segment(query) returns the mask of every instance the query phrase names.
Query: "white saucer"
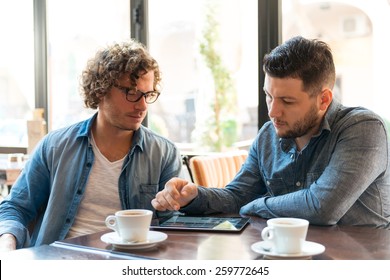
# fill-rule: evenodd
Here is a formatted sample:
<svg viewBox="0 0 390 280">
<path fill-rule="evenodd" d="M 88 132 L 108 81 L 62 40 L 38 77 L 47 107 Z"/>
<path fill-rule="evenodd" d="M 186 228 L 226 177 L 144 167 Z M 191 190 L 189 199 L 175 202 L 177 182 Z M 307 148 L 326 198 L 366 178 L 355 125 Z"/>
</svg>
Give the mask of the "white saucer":
<svg viewBox="0 0 390 280">
<path fill-rule="evenodd" d="M 261 241 L 253 244 L 250 248 L 255 252 L 261 254 L 265 256 L 265 258 L 272 259 L 310 259 L 312 256 L 320 254 L 325 251 L 325 247 L 318 243 L 307 241 L 303 244 L 302 252 L 293 254 L 282 254 L 276 253 L 272 247 L 272 243 L 265 241 Z"/>
<path fill-rule="evenodd" d="M 147 240 L 143 242 L 131 243 L 133 242 L 125 242 L 120 238 L 116 232 L 113 232 L 107 233 L 101 236 L 101 240 L 106 243 L 112 245 L 116 248 L 123 249 L 144 249 L 152 247 L 161 242 L 165 241 L 168 237 L 165 233 L 157 231 L 149 231 L 148 234 Z"/>
</svg>

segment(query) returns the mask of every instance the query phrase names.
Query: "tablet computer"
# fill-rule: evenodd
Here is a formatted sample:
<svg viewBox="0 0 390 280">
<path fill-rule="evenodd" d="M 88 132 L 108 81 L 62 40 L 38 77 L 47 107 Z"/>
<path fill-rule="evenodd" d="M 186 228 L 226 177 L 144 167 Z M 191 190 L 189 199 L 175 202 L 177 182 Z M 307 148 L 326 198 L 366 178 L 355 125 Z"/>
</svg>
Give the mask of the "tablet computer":
<svg viewBox="0 0 390 280">
<path fill-rule="evenodd" d="M 249 222 L 250 218 L 244 217 L 232 217 L 198 216 L 174 215 L 172 217 L 156 219 L 152 221 L 151 228 L 156 229 L 160 229 L 167 230 L 171 229 L 178 230 L 216 231 L 233 232 L 240 232 Z"/>
</svg>

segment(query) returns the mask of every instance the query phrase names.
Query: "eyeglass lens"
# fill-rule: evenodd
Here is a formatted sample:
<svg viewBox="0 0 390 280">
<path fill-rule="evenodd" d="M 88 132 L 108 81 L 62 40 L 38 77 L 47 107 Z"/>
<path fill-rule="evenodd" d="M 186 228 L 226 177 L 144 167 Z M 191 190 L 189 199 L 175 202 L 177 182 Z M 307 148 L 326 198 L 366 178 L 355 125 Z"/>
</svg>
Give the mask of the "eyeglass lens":
<svg viewBox="0 0 390 280">
<path fill-rule="evenodd" d="M 126 97 L 127 100 L 131 102 L 136 102 L 142 98 L 144 96 L 147 103 L 152 103 L 156 101 L 159 95 L 158 93 L 153 91 L 145 93 L 144 93 L 140 91 L 128 91 Z"/>
</svg>

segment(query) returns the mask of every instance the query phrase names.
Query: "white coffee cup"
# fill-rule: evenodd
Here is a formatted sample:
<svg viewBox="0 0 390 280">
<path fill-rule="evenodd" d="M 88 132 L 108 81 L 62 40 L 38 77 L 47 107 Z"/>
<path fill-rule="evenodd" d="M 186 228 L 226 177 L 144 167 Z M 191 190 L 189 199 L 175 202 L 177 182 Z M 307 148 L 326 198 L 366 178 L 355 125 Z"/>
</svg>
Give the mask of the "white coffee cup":
<svg viewBox="0 0 390 280">
<path fill-rule="evenodd" d="M 130 209 L 126 210 L 117 211 L 114 215 L 110 215 L 106 218 L 105 223 L 107 227 L 117 232 L 117 233 L 124 242 L 142 242 L 146 241 L 152 218 L 153 212 L 149 210 L 143 209 Z"/>
<path fill-rule="evenodd" d="M 262 231 L 261 235 L 264 241 L 268 241 L 272 243 L 273 250 L 277 253 L 282 254 L 294 254 L 302 252 L 302 248 L 306 238 L 309 223 L 306 219 L 292 218 L 274 218 L 267 220 L 267 226 Z"/>
</svg>

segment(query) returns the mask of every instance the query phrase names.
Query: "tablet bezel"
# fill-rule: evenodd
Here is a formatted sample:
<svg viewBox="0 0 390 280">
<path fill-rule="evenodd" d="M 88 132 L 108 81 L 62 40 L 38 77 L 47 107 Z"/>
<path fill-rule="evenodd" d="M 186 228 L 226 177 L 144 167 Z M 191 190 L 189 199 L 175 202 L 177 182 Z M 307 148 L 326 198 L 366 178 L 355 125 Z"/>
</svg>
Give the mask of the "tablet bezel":
<svg viewBox="0 0 390 280">
<path fill-rule="evenodd" d="M 250 217 L 232 216 L 204 216 L 196 215 L 198 216 L 186 215 L 176 215 L 167 217 L 155 219 L 153 220 L 150 229 L 170 230 L 174 230 L 195 231 L 203 231 L 224 232 L 240 232 L 248 225 L 250 221 Z M 193 218 L 197 219 L 214 218 L 220 219 L 224 221 L 228 221 L 232 219 L 239 219 L 239 222 L 234 224 L 236 228 L 232 229 L 209 227 L 191 227 L 183 225 L 184 226 L 176 226 L 164 225 L 164 223 L 171 219 L 176 217 L 177 218 L 184 219 L 189 218 L 193 219 Z"/>
</svg>

